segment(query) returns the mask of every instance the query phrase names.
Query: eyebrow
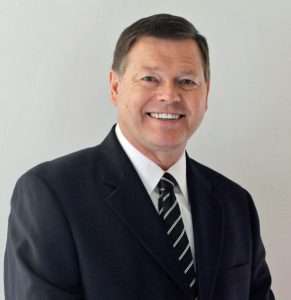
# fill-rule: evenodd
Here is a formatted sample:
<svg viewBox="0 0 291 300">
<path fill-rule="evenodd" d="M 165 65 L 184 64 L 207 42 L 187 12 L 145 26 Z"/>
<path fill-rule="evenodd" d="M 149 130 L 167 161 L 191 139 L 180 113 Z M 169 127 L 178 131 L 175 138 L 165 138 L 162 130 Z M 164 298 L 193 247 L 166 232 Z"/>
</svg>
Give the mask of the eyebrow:
<svg viewBox="0 0 291 300">
<path fill-rule="evenodd" d="M 187 71 L 187 69 L 179 73 L 179 76 L 187 76 L 191 75 L 194 76 L 198 76 L 198 73 L 193 70 L 189 69 Z M 160 71 L 160 68 L 158 67 L 142 66 L 141 65 L 141 69 L 152 72 L 156 72 Z"/>
</svg>

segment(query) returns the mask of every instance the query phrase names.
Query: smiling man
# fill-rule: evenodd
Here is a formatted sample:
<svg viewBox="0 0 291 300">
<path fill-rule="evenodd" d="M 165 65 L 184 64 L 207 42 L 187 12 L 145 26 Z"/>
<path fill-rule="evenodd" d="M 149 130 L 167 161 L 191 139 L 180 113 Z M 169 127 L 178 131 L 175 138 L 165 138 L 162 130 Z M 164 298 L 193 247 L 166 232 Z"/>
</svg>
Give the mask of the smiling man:
<svg viewBox="0 0 291 300">
<path fill-rule="evenodd" d="M 161 38 L 149 36 L 144 36 L 139 39 L 127 55 L 124 70 L 116 69 L 110 73 L 112 98 L 118 110 L 118 122 L 122 132 L 130 143 L 138 150 L 165 170 L 172 166 L 181 156 L 185 149 L 187 141 L 199 125 L 207 108 L 207 99 L 209 87 L 209 82 L 204 73 L 203 62 L 198 45 L 191 39 L 183 39 Z"/>
<path fill-rule="evenodd" d="M 209 55 L 206 39 L 185 18 L 164 14 L 159 14 L 139 20 L 123 31 L 116 45 L 110 78 L 111 98 L 118 111 L 117 123 L 101 144 L 40 165 L 30 170 L 19 179 L 13 193 L 5 260 L 5 291 L 7 300 L 67 300 L 125 299 L 156 300 L 215 300 L 273 300 L 274 296 L 271 290 L 271 278 L 265 259 L 265 250 L 261 239 L 258 216 L 252 199 L 247 191 L 229 179 L 191 159 L 185 149 L 189 139 L 199 126 L 208 107 L 208 95 L 210 83 Z"/>
</svg>

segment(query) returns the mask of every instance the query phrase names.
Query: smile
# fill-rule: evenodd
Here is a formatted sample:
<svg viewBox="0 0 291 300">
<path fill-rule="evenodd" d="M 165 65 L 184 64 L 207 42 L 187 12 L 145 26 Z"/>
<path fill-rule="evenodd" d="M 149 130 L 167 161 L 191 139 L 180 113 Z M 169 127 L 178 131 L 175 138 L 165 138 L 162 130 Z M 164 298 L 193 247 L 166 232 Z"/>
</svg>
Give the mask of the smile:
<svg viewBox="0 0 291 300">
<path fill-rule="evenodd" d="M 161 120 L 177 120 L 183 117 L 185 115 L 173 113 L 164 113 L 150 112 L 152 113 L 147 113 L 150 117 Z"/>
</svg>

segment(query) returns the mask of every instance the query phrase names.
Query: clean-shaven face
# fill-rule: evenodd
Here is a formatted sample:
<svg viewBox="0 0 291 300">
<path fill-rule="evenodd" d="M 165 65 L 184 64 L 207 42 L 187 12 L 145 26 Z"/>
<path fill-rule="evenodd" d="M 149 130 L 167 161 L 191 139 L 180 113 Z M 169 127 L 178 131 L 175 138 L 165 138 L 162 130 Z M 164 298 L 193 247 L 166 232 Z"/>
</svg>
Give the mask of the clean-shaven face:
<svg viewBox="0 0 291 300">
<path fill-rule="evenodd" d="M 185 148 L 187 141 L 200 124 L 207 109 L 207 100 L 209 84 L 204 77 L 203 64 L 199 48 L 194 40 L 190 39 L 179 40 L 161 39 L 150 37 L 141 37 L 130 51 L 126 59 L 125 71 L 121 75 L 111 71 L 110 78 L 112 100 L 118 111 L 118 122 L 124 135 L 134 146 L 147 156 L 152 159 L 166 154 L 180 156 Z"/>
</svg>

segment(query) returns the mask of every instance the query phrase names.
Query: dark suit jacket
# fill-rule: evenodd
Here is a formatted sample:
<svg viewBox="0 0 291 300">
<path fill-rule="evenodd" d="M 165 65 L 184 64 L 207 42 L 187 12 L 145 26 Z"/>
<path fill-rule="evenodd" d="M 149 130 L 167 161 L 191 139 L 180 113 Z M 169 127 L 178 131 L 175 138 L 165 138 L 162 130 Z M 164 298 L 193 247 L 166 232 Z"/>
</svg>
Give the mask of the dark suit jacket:
<svg viewBox="0 0 291 300">
<path fill-rule="evenodd" d="M 101 145 L 72 154 L 37 166 L 20 178 L 13 193 L 5 259 L 5 286 L 6 300 L 115 300 L 119 299 L 130 300 L 180 300 L 193 299 L 183 280 L 182 272 L 164 231 L 164 227 L 141 181 L 112 131 Z M 270 300 L 275 298 L 270 290 L 271 279 L 265 260 L 265 251 L 261 240 L 257 213 L 252 200 L 248 192 L 230 180 L 187 157 L 187 176 L 193 223 L 199 287 L 200 300 Z"/>
</svg>

